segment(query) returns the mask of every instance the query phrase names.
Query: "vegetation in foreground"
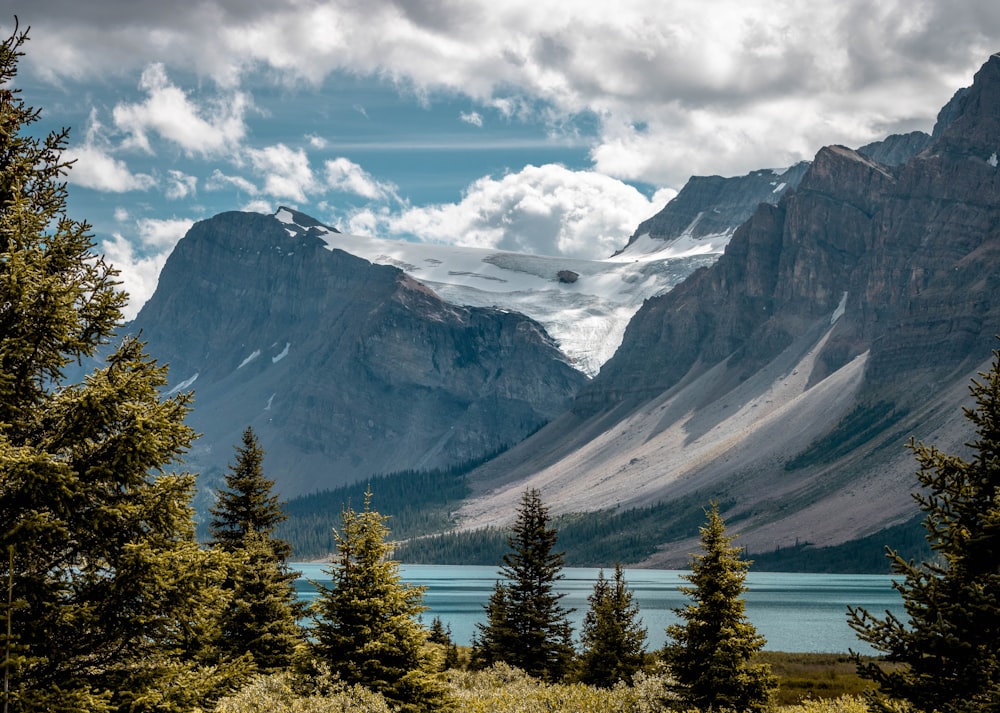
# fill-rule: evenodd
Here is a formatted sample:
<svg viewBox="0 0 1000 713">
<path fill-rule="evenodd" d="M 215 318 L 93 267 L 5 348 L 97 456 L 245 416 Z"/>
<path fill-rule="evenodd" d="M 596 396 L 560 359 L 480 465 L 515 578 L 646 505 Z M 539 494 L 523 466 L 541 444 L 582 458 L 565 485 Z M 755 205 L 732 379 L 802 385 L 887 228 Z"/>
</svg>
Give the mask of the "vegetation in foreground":
<svg viewBox="0 0 1000 713">
<path fill-rule="evenodd" d="M 283 515 L 260 468 L 261 454 L 249 430 L 213 516 L 211 547 L 197 544 L 192 509 L 193 475 L 173 470 L 195 436 L 184 423 L 190 394 L 163 395 L 167 375 L 134 339 L 125 339 L 83 383 L 64 383 L 65 366 L 94 356 L 121 324 L 123 301 L 113 269 L 93 253 L 88 225 L 65 216 L 65 130 L 38 140 L 23 131 L 40 116 L 10 88 L 27 34 L 16 32 L 0 46 L 0 554 L 3 713 L 86 710 L 104 713 L 215 711 L 592 711 L 691 710 L 693 706 L 766 710 L 773 706 L 771 662 L 759 651 L 763 642 L 741 617 L 745 568 L 714 505 L 701 532 L 704 551 L 692 565 L 690 597 L 663 653 L 646 655 L 637 671 L 634 647 L 642 639 L 623 583 L 597 582 L 582 657 L 572 650 L 565 613 L 551 587 L 565 561 L 538 491 L 526 491 L 486 620 L 464 670 L 442 626 L 428 633 L 415 617 L 423 608 L 420 589 L 400 581 L 383 516 L 371 509 L 369 492 L 363 513 L 343 509 L 329 587 L 321 591 L 308 632 L 299 625 L 284 543 L 274 530 Z M 966 713 L 1000 710 L 1000 355 L 995 351 L 992 369 L 971 386 L 977 407 L 965 411 L 976 432 L 970 462 L 911 442 L 920 467 L 917 500 L 936 562 L 918 564 L 892 553 L 909 621 L 850 610 L 850 625 L 885 657 L 855 660 L 857 673 L 878 689 L 822 702 L 802 701 L 786 711 L 932 711 Z M 618 657 L 618 674 L 588 686 L 587 656 L 598 649 Z"/>
</svg>

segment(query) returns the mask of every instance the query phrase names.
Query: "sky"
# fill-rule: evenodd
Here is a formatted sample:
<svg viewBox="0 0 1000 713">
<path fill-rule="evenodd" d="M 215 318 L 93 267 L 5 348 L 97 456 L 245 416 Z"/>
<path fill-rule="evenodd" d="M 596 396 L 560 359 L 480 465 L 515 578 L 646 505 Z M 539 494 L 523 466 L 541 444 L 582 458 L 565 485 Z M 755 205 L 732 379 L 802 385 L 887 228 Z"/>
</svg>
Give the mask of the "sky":
<svg viewBox="0 0 1000 713">
<path fill-rule="evenodd" d="M 296 208 L 344 232 L 586 258 L 604 258 L 625 245 L 638 223 L 659 211 L 692 175 L 742 175 L 754 169 L 787 167 L 832 143 L 857 147 L 894 133 L 931 129 L 938 110 L 1000 46 L 1000 4 L 993 0 L 600 0 L 14 0 L 0 0 L 0 32 L 9 37 L 16 20 L 30 31 L 15 83 L 26 103 L 43 109 L 33 133 L 70 127 L 69 217 L 92 223 L 97 249 L 120 269 L 132 317 L 151 294 L 168 253 L 193 223 L 231 209 L 272 213 L 281 205 Z"/>
</svg>

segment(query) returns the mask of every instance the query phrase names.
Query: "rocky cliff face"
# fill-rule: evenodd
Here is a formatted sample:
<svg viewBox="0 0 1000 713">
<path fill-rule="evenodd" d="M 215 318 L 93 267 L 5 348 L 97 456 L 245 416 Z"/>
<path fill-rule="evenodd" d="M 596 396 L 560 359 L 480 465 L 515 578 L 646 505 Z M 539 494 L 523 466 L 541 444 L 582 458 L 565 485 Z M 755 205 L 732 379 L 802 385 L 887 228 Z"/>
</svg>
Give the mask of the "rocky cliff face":
<svg viewBox="0 0 1000 713">
<path fill-rule="evenodd" d="M 188 458 L 191 468 L 217 475 L 231 459 L 242 429 L 253 424 L 267 453 L 267 470 L 285 497 L 386 472 L 447 465 L 471 459 L 518 441 L 563 410 L 586 378 L 569 366 L 538 323 L 515 313 L 450 305 L 394 267 L 376 265 L 334 249 L 308 231 L 289 230 L 274 217 L 234 211 L 197 223 L 177 246 L 164 267 L 157 290 L 130 327 L 141 332 L 151 354 L 170 365 L 171 386 L 195 391 L 195 408 L 188 422 L 203 435 Z"/>
<path fill-rule="evenodd" d="M 912 516 L 913 462 L 902 445 L 910 434 L 957 451 L 968 438 L 959 409 L 969 379 L 988 360 L 1000 327 L 1000 55 L 994 55 L 942 112 L 933 139 L 903 138 L 865 153 L 837 146 L 821 149 L 797 186 L 774 205 L 762 204 L 736 232 L 716 265 L 699 270 L 671 292 L 649 300 L 629 324 L 621 348 L 576 400 L 570 413 L 513 453 L 478 473 L 484 484 L 500 476 L 513 482 L 509 495 L 526 484 L 539 486 L 556 511 L 586 508 L 587 501 L 633 505 L 690 498 L 727 499 L 729 520 L 738 521 L 746 545 L 758 551 L 799 540 L 833 545 Z M 470 502 L 464 511 L 470 522 L 498 520 L 508 494 L 500 490 Z M 682 566 L 691 543 L 666 543 L 655 564 Z M 895 167 L 872 158 L 918 150 L 917 155 Z"/>
<path fill-rule="evenodd" d="M 740 177 L 693 176 L 677 195 L 656 215 L 640 224 L 630 239 L 629 244 L 646 234 L 654 239 L 669 242 L 683 236 L 699 239 L 712 235 L 730 234 L 741 224 L 749 218 L 761 203 L 775 204 L 786 191 L 797 186 L 808 167 L 808 162 L 802 162 L 789 168 L 777 170 L 762 169 Z"/>
</svg>

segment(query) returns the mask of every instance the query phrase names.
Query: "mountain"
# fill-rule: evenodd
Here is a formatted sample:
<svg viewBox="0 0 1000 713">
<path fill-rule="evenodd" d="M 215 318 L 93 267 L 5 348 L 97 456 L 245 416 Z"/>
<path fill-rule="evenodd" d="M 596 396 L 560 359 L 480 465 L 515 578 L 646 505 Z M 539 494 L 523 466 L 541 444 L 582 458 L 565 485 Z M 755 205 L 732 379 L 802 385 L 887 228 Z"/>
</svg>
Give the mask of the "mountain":
<svg viewBox="0 0 1000 713">
<path fill-rule="evenodd" d="M 649 299 L 630 322 L 618 352 L 575 399 L 570 410 L 524 443 L 473 473 L 476 493 L 459 512 L 466 529 L 505 522 L 524 487 L 539 487 L 555 513 L 673 503 L 676 509 L 696 509 L 716 498 L 752 553 L 806 542 L 820 547 L 851 541 L 913 517 L 914 461 L 903 445 L 910 436 L 960 453 L 970 432 L 961 411 L 970 378 L 987 365 L 1000 328 L 1000 55 L 994 55 L 943 111 L 932 137 L 909 136 L 861 152 L 835 145 L 820 150 L 794 189 L 787 189 L 776 203 L 759 205 L 734 234 L 716 264 L 697 271 L 670 292 Z M 682 567 L 697 541 L 684 537 L 665 544 L 645 564 Z M 906 161 L 890 166 L 872 157 L 906 157 Z"/>
<path fill-rule="evenodd" d="M 624 250 L 604 260 L 588 260 L 551 256 L 520 254 L 500 250 L 345 235 L 318 224 L 316 220 L 290 208 L 282 208 L 275 214 L 289 232 L 311 231 L 329 245 L 378 264 L 395 266 L 453 304 L 480 307 L 495 307 L 520 312 L 540 322 L 576 368 L 588 375 L 595 375 L 619 346 L 627 324 L 645 300 L 670 289 L 697 268 L 715 263 L 726 242 L 709 238 L 677 241 L 635 240 Z"/>
<path fill-rule="evenodd" d="M 363 479 L 378 473 L 443 466 L 474 460 L 520 440 L 563 411 L 587 377 L 571 366 L 538 322 L 509 310 L 459 306 L 447 302 L 397 268 L 374 264 L 329 246 L 323 238 L 330 230 L 298 214 L 292 227 L 287 213 L 278 217 L 232 211 L 195 224 L 178 244 L 163 268 L 156 292 L 127 328 L 147 341 L 149 353 L 170 366 L 171 391 L 193 389 L 196 398 L 188 423 L 202 435 L 189 455 L 188 466 L 205 474 L 210 485 L 230 462 L 243 429 L 252 424 L 268 454 L 267 469 L 284 497 Z"/>
</svg>

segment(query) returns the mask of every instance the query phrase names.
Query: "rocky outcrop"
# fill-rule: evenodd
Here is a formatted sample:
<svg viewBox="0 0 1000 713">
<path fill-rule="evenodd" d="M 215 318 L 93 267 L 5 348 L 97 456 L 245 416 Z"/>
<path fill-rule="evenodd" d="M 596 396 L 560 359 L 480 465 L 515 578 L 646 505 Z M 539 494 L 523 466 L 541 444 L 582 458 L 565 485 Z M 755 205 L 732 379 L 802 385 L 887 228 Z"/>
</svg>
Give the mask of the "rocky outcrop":
<svg viewBox="0 0 1000 713">
<path fill-rule="evenodd" d="M 776 204 L 785 192 L 796 187 L 807 169 L 809 162 L 801 162 L 789 168 L 780 170 L 762 169 L 740 177 L 693 176 L 677 195 L 656 215 L 640 224 L 630 239 L 629 244 L 645 234 L 656 240 L 671 241 L 683 235 L 698 239 L 706 236 L 730 233 L 749 218 L 761 203 Z"/>
<path fill-rule="evenodd" d="M 394 267 L 375 265 L 327 245 L 308 231 L 290 230 L 273 216 L 232 212 L 197 223 L 177 245 L 162 272 L 157 290 L 130 327 L 147 340 L 150 353 L 170 366 L 171 386 L 195 391 L 195 408 L 188 421 L 202 435 L 188 459 L 192 467 L 210 474 L 224 468 L 243 428 L 253 424 L 267 453 L 267 471 L 285 497 L 341 484 L 380 473 L 449 465 L 478 457 L 519 440 L 562 411 L 586 378 L 569 365 L 538 323 L 514 312 L 453 306 Z"/>
</svg>

